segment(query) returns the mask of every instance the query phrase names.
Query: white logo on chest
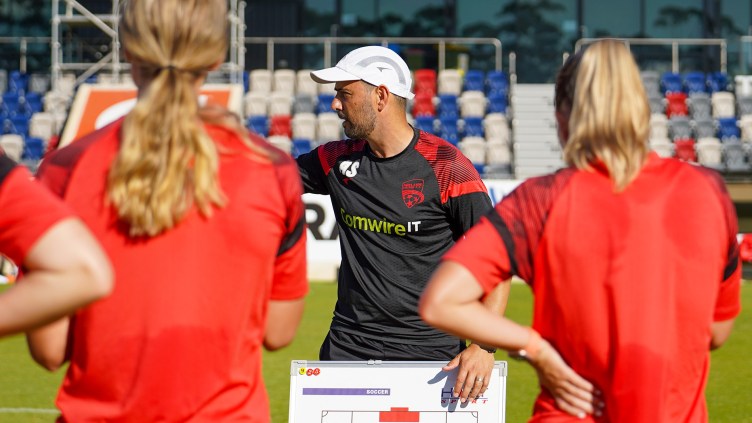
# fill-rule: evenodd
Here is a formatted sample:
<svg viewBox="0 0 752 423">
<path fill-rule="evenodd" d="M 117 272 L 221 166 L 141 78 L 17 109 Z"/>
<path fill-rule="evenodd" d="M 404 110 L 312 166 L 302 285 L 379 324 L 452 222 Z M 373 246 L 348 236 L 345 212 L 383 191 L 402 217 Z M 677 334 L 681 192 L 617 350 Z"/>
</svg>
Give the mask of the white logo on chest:
<svg viewBox="0 0 752 423">
<path fill-rule="evenodd" d="M 357 171 L 359 167 L 359 162 L 344 161 L 339 164 L 339 170 L 341 174 L 348 178 L 352 178 L 357 175 Z"/>
</svg>

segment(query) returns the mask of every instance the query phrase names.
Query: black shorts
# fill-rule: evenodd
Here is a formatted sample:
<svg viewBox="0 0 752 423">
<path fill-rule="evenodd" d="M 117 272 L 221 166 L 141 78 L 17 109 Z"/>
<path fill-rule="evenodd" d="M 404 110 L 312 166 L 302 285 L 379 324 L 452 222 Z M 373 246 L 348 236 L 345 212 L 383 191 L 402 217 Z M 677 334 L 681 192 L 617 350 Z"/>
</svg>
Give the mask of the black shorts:
<svg viewBox="0 0 752 423">
<path fill-rule="evenodd" d="M 459 339 L 454 345 L 418 345 L 387 341 L 335 330 L 330 330 L 321 347 L 319 356 L 320 360 L 349 361 L 383 360 L 398 361 L 450 361 L 465 348 L 465 343 Z"/>
</svg>

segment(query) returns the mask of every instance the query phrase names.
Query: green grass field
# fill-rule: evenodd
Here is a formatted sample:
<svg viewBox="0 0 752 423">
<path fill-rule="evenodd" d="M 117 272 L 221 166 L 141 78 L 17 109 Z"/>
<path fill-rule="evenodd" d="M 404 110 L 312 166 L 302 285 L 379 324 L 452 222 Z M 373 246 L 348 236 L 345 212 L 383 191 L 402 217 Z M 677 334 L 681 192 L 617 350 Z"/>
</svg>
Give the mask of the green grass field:
<svg viewBox="0 0 752 423">
<path fill-rule="evenodd" d="M 736 324 L 734 333 L 725 346 L 712 354 L 712 362 L 707 394 L 711 421 L 734 423 L 752 422 L 752 368 L 749 357 L 752 353 L 752 284 L 745 283 L 742 290 L 742 302 L 744 309 Z M 0 423 L 11 422 L 54 422 L 54 397 L 63 373 L 50 374 L 35 366 L 27 354 L 23 338 L 17 336 L 0 340 Z M 305 315 L 296 339 L 292 345 L 281 351 L 264 354 L 264 375 L 271 402 L 272 419 L 276 423 L 287 422 L 290 360 L 317 360 L 318 349 L 328 327 L 336 294 L 336 285 L 331 283 L 314 283 L 307 301 Z M 530 366 L 507 358 L 505 353 L 499 352 L 496 359 L 509 361 L 509 374 L 507 380 L 507 422 L 524 422 L 530 414 L 532 403 L 537 390 L 535 375 Z M 528 288 L 521 284 L 514 284 L 512 290 L 508 313 L 510 317 L 521 323 L 530 323 L 532 297 Z"/>
</svg>

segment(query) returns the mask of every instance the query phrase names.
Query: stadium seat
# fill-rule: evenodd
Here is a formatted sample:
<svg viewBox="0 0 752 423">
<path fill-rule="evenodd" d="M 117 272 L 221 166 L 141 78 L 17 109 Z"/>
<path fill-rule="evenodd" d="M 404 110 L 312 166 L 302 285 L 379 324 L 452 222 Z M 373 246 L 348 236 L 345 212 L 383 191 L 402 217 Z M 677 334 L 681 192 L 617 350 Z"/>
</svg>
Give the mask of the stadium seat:
<svg viewBox="0 0 752 423">
<path fill-rule="evenodd" d="M 272 72 L 267 69 L 255 69 L 250 71 L 249 78 L 249 92 L 268 94 L 272 91 Z"/>
<path fill-rule="evenodd" d="M 291 115 L 274 115 L 270 117 L 269 130 L 268 136 L 272 136 L 279 135 L 285 136 L 288 138 L 292 138 Z"/>
<path fill-rule="evenodd" d="M 724 143 L 730 139 L 739 139 L 741 135 L 739 126 L 737 124 L 737 120 L 733 117 L 728 118 L 721 118 L 717 120 L 718 124 L 718 136 Z"/>
<path fill-rule="evenodd" d="M 486 144 L 486 156 L 487 164 L 492 165 L 509 165 L 511 162 L 511 148 L 510 143 L 493 140 L 489 140 Z M 490 173 L 487 168 L 484 172 Z"/>
<path fill-rule="evenodd" d="M 730 92 L 716 92 L 711 95 L 711 101 L 713 109 L 713 118 L 719 119 L 720 118 L 736 117 L 735 108 L 735 103 L 734 94 Z"/>
<path fill-rule="evenodd" d="M 669 136 L 673 140 L 691 138 L 692 136 L 692 129 L 689 117 L 683 116 L 672 116 L 668 121 Z"/>
<path fill-rule="evenodd" d="M 413 117 L 426 116 L 430 116 L 432 117 L 436 115 L 435 106 L 433 100 L 434 97 L 429 95 L 425 92 L 421 92 L 420 94 L 417 94 L 413 100 L 412 105 L 411 113 Z"/>
<path fill-rule="evenodd" d="M 293 157 L 297 157 L 302 154 L 309 153 L 312 149 L 312 144 L 311 140 L 307 139 L 292 139 L 292 149 L 291 153 Z"/>
<path fill-rule="evenodd" d="M 752 97 L 752 75 L 736 75 L 734 79 L 735 84 L 735 94 L 737 98 L 746 97 Z"/>
<path fill-rule="evenodd" d="M 658 72 L 649 70 L 639 72 L 645 90 L 649 97 L 652 96 L 662 96 L 660 85 L 660 76 Z"/>
<path fill-rule="evenodd" d="M 728 172 L 749 172 L 752 168 L 749 163 L 745 149 L 741 142 L 737 140 L 731 140 L 726 142 L 722 142 L 722 150 L 723 164 Z"/>
<path fill-rule="evenodd" d="M 312 140 L 316 139 L 316 115 L 313 113 L 298 113 L 292 116 L 292 136 L 293 140 L 298 139 L 303 139 Z"/>
<path fill-rule="evenodd" d="M 509 144 L 510 134 L 508 121 L 505 115 L 500 113 L 489 113 L 484 117 L 483 124 L 486 139 L 490 142 L 500 142 L 505 144 Z"/>
<path fill-rule="evenodd" d="M 273 72 L 272 79 L 272 88 L 273 92 L 285 93 L 291 98 L 296 92 L 296 71 L 289 69 L 278 69 Z"/>
<path fill-rule="evenodd" d="M 44 153 L 44 142 L 42 139 L 34 137 L 29 137 L 25 139 L 24 149 L 22 156 L 22 160 L 29 160 L 33 161 L 41 159 Z"/>
<path fill-rule="evenodd" d="M 43 107 L 44 111 L 58 113 L 64 111 L 66 111 L 69 105 L 72 100 L 72 97 L 63 93 L 59 91 L 50 91 L 43 96 Z"/>
<path fill-rule="evenodd" d="M 738 123 L 740 130 L 741 136 L 741 140 L 748 143 L 752 143 L 752 115 L 745 115 L 739 119 Z"/>
<path fill-rule="evenodd" d="M 431 116 L 417 116 L 414 123 L 416 128 L 425 132 L 436 134 L 435 125 L 435 118 Z"/>
<path fill-rule="evenodd" d="M 317 117 L 317 143 L 340 140 L 343 138 L 342 120 L 338 117 L 336 113 L 330 113 L 320 113 Z"/>
<path fill-rule="evenodd" d="M 481 137 L 474 137 L 464 137 L 457 145 L 461 152 L 474 164 L 480 164 L 484 165 L 486 161 L 486 141 Z"/>
<path fill-rule="evenodd" d="M 299 93 L 294 96 L 292 108 L 292 114 L 305 113 L 314 113 L 314 115 L 316 111 L 317 99 L 317 95 L 312 95 L 308 93 Z"/>
<path fill-rule="evenodd" d="M 264 116 L 268 115 L 268 93 L 249 91 L 244 96 L 244 113 L 246 117 L 253 116 Z"/>
<path fill-rule="evenodd" d="M 414 91 L 416 98 L 420 96 L 435 97 L 437 93 L 437 74 L 435 70 L 431 69 L 419 69 L 414 72 Z"/>
<path fill-rule="evenodd" d="M 708 88 L 709 92 L 714 93 L 712 92 L 727 91 L 728 89 L 728 85 L 729 83 L 727 74 L 723 72 L 713 72 L 706 75 L 707 76 L 706 84 Z"/>
<path fill-rule="evenodd" d="M 21 114 L 17 114 L 9 118 L 12 128 L 10 133 L 18 134 L 24 137 L 28 136 L 29 130 L 29 118 L 25 115 Z"/>
<path fill-rule="evenodd" d="M 460 112 L 460 116 L 463 118 L 470 117 L 483 117 L 486 113 L 487 100 L 482 91 L 464 91 L 459 98 Z"/>
<path fill-rule="evenodd" d="M 7 70 L 3 69 L 0 69 L 0 95 L 4 94 L 7 90 L 8 82 L 8 75 Z"/>
<path fill-rule="evenodd" d="M 335 89 L 335 83 L 322 84 L 316 83 L 317 88 L 319 94 L 325 94 L 334 96 L 336 93 L 334 87 Z"/>
<path fill-rule="evenodd" d="M 459 118 L 459 110 L 457 96 L 450 94 L 443 94 L 439 96 L 439 100 L 437 108 L 437 115 L 439 119 L 455 119 L 455 120 Z"/>
<path fill-rule="evenodd" d="M 675 153 L 675 157 L 678 159 L 693 162 L 697 161 L 695 146 L 695 140 L 690 138 L 685 139 L 678 139 L 674 140 Z"/>
<path fill-rule="evenodd" d="M 739 116 L 741 117 L 745 116 L 752 115 L 752 97 L 737 97 L 736 99 L 737 103 L 737 107 Z"/>
<path fill-rule="evenodd" d="M 9 73 L 8 84 L 8 92 L 17 93 L 15 94 L 23 95 L 28 89 L 28 75 L 19 71 L 13 71 Z"/>
<path fill-rule="evenodd" d="M 274 146 L 280 149 L 289 154 L 293 153 L 292 152 L 292 141 L 288 136 L 279 134 L 277 135 L 271 135 L 267 137 L 267 141 Z"/>
<path fill-rule="evenodd" d="M 660 83 L 661 89 L 664 94 L 679 92 L 683 92 L 681 76 L 677 73 L 670 72 L 666 72 L 661 75 L 660 79 Z"/>
<path fill-rule="evenodd" d="M 684 116 L 688 115 L 688 108 L 686 100 L 687 98 L 686 94 L 682 92 L 666 92 L 666 113 L 667 117 L 671 118 L 673 116 Z"/>
<path fill-rule="evenodd" d="M 459 96 L 462 90 L 462 78 L 459 70 L 455 69 L 443 69 L 438 72 L 438 95 L 449 94 Z"/>
<path fill-rule="evenodd" d="M 483 121 L 483 117 L 468 117 L 463 119 L 463 130 L 462 132 L 464 137 L 484 137 Z"/>
<path fill-rule="evenodd" d="M 8 157 L 17 162 L 20 162 L 22 158 L 24 147 L 24 141 L 22 136 L 17 134 L 4 134 L 0 136 L 0 147 L 5 153 Z"/>
<path fill-rule="evenodd" d="M 318 94 L 318 84 L 312 79 L 310 75 L 311 69 L 304 69 L 296 71 L 296 94 L 305 94 L 313 96 L 315 98 Z"/>
<path fill-rule="evenodd" d="M 292 114 L 292 105 L 293 99 L 291 93 L 274 91 L 270 94 L 269 99 L 269 115 L 273 117 L 280 115 L 288 115 L 288 116 Z"/>
<path fill-rule="evenodd" d="M 6 91 L 2 96 L 2 108 L 10 115 L 15 114 L 18 109 L 18 107 L 20 100 L 20 96 L 18 92 L 10 91 Z"/>
<path fill-rule="evenodd" d="M 656 113 L 652 113 L 650 119 L 650 138 L 668 138 L 668 120 L 665 115 Z"/>
<path fill-rule="evenodd" d="M 507 99 L 506 95 L 498 94 L 493 94 L 487 98 L 487 113 L 500 113 L 505 114 L 507 110 Z"/>
<path fill-rule="evenodd" d="M 456 119 L 446 118 L 440 118 L 439 121 L 439 136 L 445 140 L 456 146 L 459 141 L 458 122 Z"/>
<path fill-rule="evenodd" d="M 248 129 L 257 134 L 264 136 L 268 136 L 269 126 L 269 122 L 267 116 L 263 115 L 251 115 L 247 120 L 247 125 Z"/>
<path fill-rule="evenodd" d="M 29 125 L 29 136 L 39 138 L 46 142 L 56 133 L 54 116 L 48 112 L 42 112 L 32 115 Z"/>
<path fill-rule="evenodd" d="M 36 93 L 40 95 L 40 97 L 50 90 L 51 78 L 49 74 L 36 73 L 32 73 L 29 78 L 28 87 L 28 93 Z"/>
<path fill-rule="evenodd" d="M 674 156 L 674 144 L 667 138 L 650 138 L 649 143 L 649 147 L 659 155 L 660 157 L 669 158 Z"/>
<path fill-rule="evenodd" d="M 478 91 L 485 92 L 485 76 L 483 71 L 478 70 L 468 70 L 464 76 L 463 87 L 463 91 Z"/>
<path fill-rule="evenodd" d="M 499 95 L 506 97 L 508 97 L 509 89 L 509 83 L 508 78 L 505 72 L 501 71 L 489 71 L 486 75 L 485 85 L 486 89 L 485 91 L 488 98 L 489 97 Z"/>
<path fill-rule="evenodd" d="M 326 113 L 332 112 L 331 106 L 333 101 L 335 97 L 334 93 L 327 94 L 323 93 L 319 93 L 317 99 L 316 112 L 317 114 Z"/>
<path fill-rule="evenodd" d="M 666 101 L 664 96 L 659 93 L 657 94 L 649 94 L 648 97 L 650 108 L 652 114 L 661 113 L 665 113 L 665 107 Z"/>
<path fill-rule="evenodd" d="M 693 119 L 698 119 L 712 116 L 712 106 L 710 96 L 704 92 L 694 92 L 689 95 L 687 102 L 690 114 Z"/>
<path fill-rule="evenodd" d="M 689 94 L 696 93 L 704 93 L 707 91 L 706 80 L 706 75 L 702 72 L 696 72 L 688 72 L 683 75 L 683 83 L 684 91 Z"/>
<path fill-rule="evenodd" d="M 696 139 L 702 138 L 715 137 L 717 131 L 715 121 L 709 117 L 699 118 L 693 121 L 693 127 Z"/>
<path fill-rule="evenodd" d="M 704 138 L 698 138 L 696 146 L 698 162 L 703 165 L 709 167 L 719 170 L 722 168 L 722 148 L 720 140 L 714 137 L 706 137 Z"/>
</svg>

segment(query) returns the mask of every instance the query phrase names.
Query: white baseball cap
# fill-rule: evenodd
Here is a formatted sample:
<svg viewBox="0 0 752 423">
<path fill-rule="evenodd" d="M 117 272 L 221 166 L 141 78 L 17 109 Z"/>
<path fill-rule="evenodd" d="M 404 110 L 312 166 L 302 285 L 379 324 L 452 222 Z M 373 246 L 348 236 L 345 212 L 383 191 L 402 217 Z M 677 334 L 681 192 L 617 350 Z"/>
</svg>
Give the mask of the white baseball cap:
<svg viewBox="0 0 752 423">
<path fill-rule="evenodd" d="M 402 58 L 392 50 L 379 46 L 368 46 L 356 49 L 346 55 L 333 67 L 311 72 L 311 78 L 319 83 L 327 83 L 362 80 L 376 86 L 383 85 L 387 87 L 392 94 L 411 100 L 415 95 L 411 92 L 412 82 L 410 70 Z"/>
</svg>

